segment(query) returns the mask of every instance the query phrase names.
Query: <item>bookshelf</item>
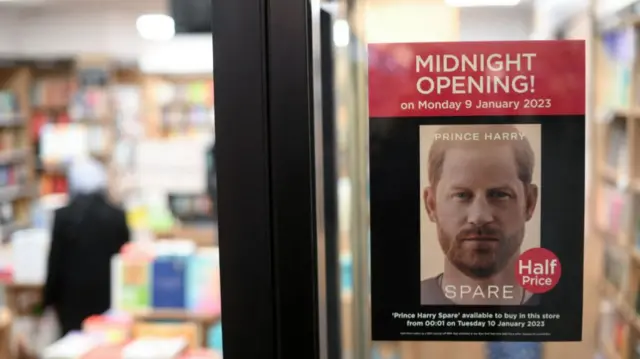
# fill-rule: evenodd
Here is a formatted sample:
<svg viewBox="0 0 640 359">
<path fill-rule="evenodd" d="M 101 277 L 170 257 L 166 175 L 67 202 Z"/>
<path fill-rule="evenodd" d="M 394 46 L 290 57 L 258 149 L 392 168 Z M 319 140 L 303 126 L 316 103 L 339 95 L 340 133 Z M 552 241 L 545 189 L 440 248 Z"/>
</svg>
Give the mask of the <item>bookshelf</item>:
<svg viewBox="0 0 640 359">
<path fill-rule="evenodd" d="M 601 355 L 608 359 L 634 359 L 640 357 L 640 58 L 640 15 L 630 16 L 629 9 L 624 10 L 617 21 L 607 20 L 605 25 L 601 20 L 595 35 L 595 92 L 596 114 L 593 152 L 595 159 L 595 176 L 591 190 L 592 205 L 590 216 L 591 232 L 597 236 L 601 250 L 600 308 L 595 342 Z"/>
<path fill-rule="evenodd" d="M 83 153 L 104 163 L 109 170 L 115 134 L 115 124 L 111 96 L 111 69 L 109 60 L 99 57 L 90 58 L 52 59 L 37 61 L 30 61 L 32 108 L 31 122 L 33 126 L 32 141 L 36 150 L 38 161 L 38 175 L 39 191 L 41 195 L 68 193 L 67 170 L 69 159 L 79 153 Z"/>
<path fill-rule="evenodd" d="M 47 141 L 43 139 L 42 132 L 55 125 L 67 125 L 70 121 L 69 112 L 72 94 L 75 90 L 73 81 L 74 73 L 74 65 L 72 59 L 50 59 L 30 62 L 31 112 L 32 133 L 31 138 L 37 158 L 37 178 L 40 194 L 45 195 L 53 193 L 65 193 L 67 189 L 67 183 L 63 168 L 60 163 L 42 155 L 47 150 L 43 148 Z"/>
<path fill-rule="evenodd" d="M 73 104 L 72 121 L 82 126 L 86 132 L 88 147 L 86 151 L 90 156 L 102 162 L 108 172 L 108 191 L 112 198 L 117 200 L 116 182 L 117 178 L 113 165 L 113 161 L 118 133 L 117 118 L 113 90 L 116 83 L 116 68 L 110 58 L 102 56 L 89 56 L 76 59 L 75 70 L 75 80 L 77 88 L 73 98 Z"/>
<path fill-rule="evenodd" d="M 116 126 L 116 139 L 112 164 L 113 185 L 112 190 L 112 197 L 119 202 L 123 202 L 127 198 L 134 194 L 136 189 L 135 163 L 133 154 L 139 141 L 145 138 L 142 86 L 145 77 L 138 69 L 137 63 L 126 63 L 120 62 L 113 65 L 111 89 Z"/>
<path fill-rule="evenodd" d="M 30 125 L 28 118 L 30 109 L 29 88 L 29 72 L 27 68 L 18 62 L 6 62 L 0 63 L 0 237 L 1 241 L 7 241 L 13 232 L 26 227 L 30 225 L 30 216 L 31 202 L 37 193 L 34 185 L 33 170 L 34 163 L 31 146 L 28 140 Z"/>
<path fill-rule="evenodd" d="M 213 79 L 210 74 L 204 75 L 162 75 L 157 74 L 145 76 L 144 85 L 144 93 L 147 138 L 166 138 L 196 135 L 211 135 L 214 131 L 214 100 Z"/>
<path fill-rule="evenodd" d="M 125 63 L 101 56 L 85 56 L 72 58 L 55 58 L 0 60 L 0 239 L 5 240 L 16 230 L 29 227 L 32 211 L 38 207 L 39 196 L 68 193 L 67 171 L 70 160 L 79 153 L 84 153 L 102 162 L 108 170 L 110 198 L 119 204 L 139 192 L 137 167 L 133 155 L 141 142 L 152 140 L 164 141 L 179 138 L 210 138 L 214 133 L 214 104 L 213 81 L 211 74 L 171 75 L 141 73 L 136 63 Z"/>
</svg>

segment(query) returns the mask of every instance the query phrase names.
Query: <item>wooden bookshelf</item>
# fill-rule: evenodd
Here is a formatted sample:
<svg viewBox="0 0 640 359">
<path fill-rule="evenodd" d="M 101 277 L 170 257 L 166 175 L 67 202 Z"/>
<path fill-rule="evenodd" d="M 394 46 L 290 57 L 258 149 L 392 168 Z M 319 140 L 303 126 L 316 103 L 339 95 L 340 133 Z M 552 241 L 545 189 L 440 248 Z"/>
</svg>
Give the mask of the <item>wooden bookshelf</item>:
<svg viewBox="0 0 640 359">
<path fill-rule="evenodd" d="M 178 136 L 184 136 L 204 134 L 209 135 L 214 132 L 214 103 L 213 80 L 211 74 L 203 75 L 165 75 L 155 74 L 145 76 L 144 81 L 145 122 L 147 138 L 168 138 Z"/>
<path fill-rule="evenodd" d="M 640 354 L 640 151 L 640 52 L 637 45 L 640 38 L 640 16 L 630 17 L 629 13 L 621 12 L 616 22 L 609 18 L 598 27 L 594 43 L 596 54 L 595 65 L 595 101 L 594 142 L 590 149 L 593 153 L 595 177 L 591 186 L 590 231 L 597 237 L 602 250 L 602 269 L 600 291 L 601 309 L 597 336 L 598 350 L 608 359 L 635 359 Z M 616 45 L 613 39 L 620 39 L 634 34 Z M 627 56 L 629 48 L 632 56 Z"/>
<path fill-rule="evenodd" d="M 19 62 L 5 62 L 0 65 L 0 237 L 1 241 L 7 241 L 14 231 L 30 226 L 30 216 L 31 202 L 37 193 L 34 183 L 34 161 L 33 150 L 29 140 L 30 124 L 28 120 L 30 112 L 29 83 L 29 69 Z"/>
<path fill-rule="evenodd" d="M 93 158 L 101 161 L 107 170 L 108 178 L 108 190 L 111 197 L 117 197 L 115 186 L 117 178 L 113 168 L 113 158 L 115 151 L 118 134 L 116 113 L 113 100 L 112 88 L 116 83 L 116 68 L 112 60 L 107 57 L 97 55 L 95 56 L 86 56 L 76 59 L 75 69 L 76 73 L 77 91 L 75 98 L 79 111 L 72 116 L 72 121 L 84 125 L 89 134 L 89 141 L 90 145 L 89 152 Z"/>
<path fill-rule="evenodd" d="M 54 193 L 64 193 L 67 189 L 67 182 L 64 169 L 61 164 L 42 157 L 42 143 L 41 132 L 44 127 L 51 124 L 63 124 L 71 122 L 69 112 L 72 95 L 75 90 L 74 81 L 74 64 L 72 59 L 51 59 L 36 61 L 29 61 L 30 75 L 31 112 L 30 119 L 33 129 L 31 140 L 36 151 L 37 161 L 37 178 L 39 193 L 43 195 Z"/>
<path fill-rule="evenodd" d="M 134 318 L 139 321 L 188 321 L 200 323 L 209 326 L 217 323 L 221 319 L 220 314 L 200 313 L 192 312 L 184 310 L 172 310 L 168 309 L 164 310 L 160 309 L 148 310 L 150 311 L 132 313 Z"/>
<path fill-rule="evenodd" d="M 113 101 L 114 113 L 116 120 L 117 144 L 114 145 L 122 155 L 117 157 L 111 166 L 112 184 L 112 196 L 114 200 L 121 202 L 135 194 L 137 188 L 134 155 L 136 146 L 140 140 L 146 137 L 144 122 L 145 118 L 143 110 L 143 91 L 144 75 L 139 71 L 137 63 L 126 63 L 120 62 L 113 65 L 112 97 Z"/>
<path fill-rule="evenodd" d="M 98 56 L 30 61 L 31 113 L 30 121 L 33 125 L 32 141 L 37 150 L 38 160 L 38 177 L 39 191 L 41 195 L 68 192 L 67 174 L 68 164 L 64 158 L 43 154 L 42 144 L 43 128 L 48 125 L 52 125 L 64 132 L 67 128 L 80 128 L 86 132 L 87 154 L 103 163 L 109 169 L 112 157 L 116 123 L 110 96 L 110 88 L 112 79 L 111 64 L 108 59 Z"/>
</svg>

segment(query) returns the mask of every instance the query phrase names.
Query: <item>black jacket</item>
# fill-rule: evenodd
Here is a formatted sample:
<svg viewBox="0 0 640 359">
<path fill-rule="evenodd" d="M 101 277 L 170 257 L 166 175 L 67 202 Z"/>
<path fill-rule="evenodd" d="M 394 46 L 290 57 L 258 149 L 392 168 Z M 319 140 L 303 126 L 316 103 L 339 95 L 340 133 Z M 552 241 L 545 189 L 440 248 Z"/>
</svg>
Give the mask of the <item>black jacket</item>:
<svg viewBox="0 0 640 359">
<path fill-rule="evenodd" d="M 68 206 L 58 209 L 55 213 L 51 245 L 48 261 L 48 270 L 44 293 L 44 306 L 51 306 L 56 310 L 63 335 L 72 330 L 79 330 L 84 319 L 89 316 L 105 312 L 110 306 L 110 295 L 111 259 L 129 239 L 130 235 L 124 211 L 109 204 L 104 196 L 97 194 L 76 196 Z"/>
</svg>

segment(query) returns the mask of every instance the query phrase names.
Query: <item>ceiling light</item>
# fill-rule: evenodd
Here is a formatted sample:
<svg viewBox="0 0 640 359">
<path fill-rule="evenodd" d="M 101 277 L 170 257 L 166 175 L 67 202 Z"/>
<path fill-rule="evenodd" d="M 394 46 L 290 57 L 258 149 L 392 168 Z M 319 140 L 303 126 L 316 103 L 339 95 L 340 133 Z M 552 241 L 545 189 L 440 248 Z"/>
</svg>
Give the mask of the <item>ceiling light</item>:
<svg viewBox="0 0 640 359">
<path fill-rule="evenodd" d="M 333 28 L 333 39 L 335 47 L 345 47 L 349 45 L 350 39 L 351 34 L 350 27 L 347 21 L 342 19 L 334 21 Z"/>
<path fill-rule="evenodd" d="M 515 6 L 519 4 L 522 0 L 445 0 L 445 3 L 450 6 L 459 7 L 478 7 L 501 6 Z"/>
<path fill-rule="evenodd" d="M 209 33 L 205 35 L 193 35 L 185 37 L 177 37 L 167 43 L 158 43 L 157 46 L 146 46 L 143 52 L 138 58 L 138 64 L 143 73 L 176 74 L 210 74 L 213 72 L 214 60 L 213 58 L 212 37 Z"/>
<path fill-rule="evenodd" d="M 167 15 L 159 14 L 147 14 L 139 16 L 136 22 L 136 27 L 140 36 L 146 40 L 163 41 L 169 40 L 173 38 L 175 34 L 175 23 L 173 18 Z"/>
</svg>

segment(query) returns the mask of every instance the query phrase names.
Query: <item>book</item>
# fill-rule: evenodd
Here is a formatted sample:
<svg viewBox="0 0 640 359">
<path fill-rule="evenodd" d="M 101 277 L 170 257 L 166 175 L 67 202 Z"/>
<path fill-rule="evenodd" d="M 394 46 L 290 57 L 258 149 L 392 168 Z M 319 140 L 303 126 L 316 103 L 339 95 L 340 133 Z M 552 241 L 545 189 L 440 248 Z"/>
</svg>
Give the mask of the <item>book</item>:
<svg viewBox="0 0 640 359">
<path fill-rule="evenodd" d="M 32 102 L 35 107 L 64 107 L 68 106 L 71 95 L 74 91 L 75 87 L 71 81 L 65 77 L 60 76 L 58 77 L 52 77 L 40 79 L 36 81 L 32 89 Z"/>
<path fill-rule="evenodd" d="M 181 359 L 222 359 L 222 355 L 218 352 L 210 350 L 204 349 L 199 349 L 197 350 L 192 350 L 186 353 Z"/>
<path fill-rule="evenodd" d="M 202 335 L 200 332 L 199 326 L 195 323 L 189 322 L 138 322 L 133 325 L 133 339 L 144 338 L 180 338 L 186 340 L 189 348 L 194 350 L 200 346 Z"/>
<path fill-rule="evenodd" d="M 186 297 L 186 271 L 188 256 L 171 255 L 157 257 L 153 262 L 152 299 L 152 304 L 154 308 L 163 309 L 185 309 L 186 305 L 185 301 Z"/>
<path fill-rule="evenodd" d="M 135 340 L 127 345 L 123 350 L 122 355 L 122 359 L 179 359 L 181 355 L 187 351 L 188 347 L 186 340 L 177 338 L 172 339 L 150 338 L 141 338 Z"/>
<path fill-rule="evenodd" d="M 619 118 L 614 118 L 610 128 L 607 140 L 607 146 L 608 144 L 607 152 L 606 163 L 611 169 L 621 170 L 626 173 L 628 172 L 626 167 L 628 154 L 628 139 L 626 125 L 626 120 Z"/>
<path fill-rule="evenodd" d="M 112 258 L 112 307 L 118 310 L 135 312 L 148 310 L 151 306 L 151 286 L 152 270 L 150 260 L 143 258 L 117 255 Z"/>
<path fill-rule="evenodd" d="M 125 345 L 100 345 L 89 352 L 89 353 L 82 357 L 82 359 L 122 359 L 122 352 Z"/>
<path fill-rule="evenodd" d="M 14 119 L 20 112 L 19 105 L 17 97 L 14 92 L 5 90 L 1 90 L 0 93 L 0 121 L 9 121 Z"/>
<path fill-rule="evenodd" d="M 43 359 L 79 359 L 100 345 L 100 342 L 93 336 L 79 332 L 72 332 L 44 349 L 43 355 Z"/>
<path fill-rule="evenodd" d="M 47 262 L 51 241 L 51 235 L 49 231 L 45 229 L 24 229 L 14 232 L 12 235 L 11 255 L 13 259 L 13 282 L 19 284 L 44 284 L 47 276 Z"/>
<path fill-rule="evenodd" d="M 219 322 L 209 328 L 207 332 L 207 348 L 220 352 L 224 351 L 223 350 L 223 337 L 222 322 Z"/>
<path fill-rule="evenodd" d="M 126 316 L 120 316 L 103 314 L 89 317 L 83 323 L 83 332 L 101 338 L 101 341 L 108 344 L 113 345 L 123 344 L 131 338 L 131 335 L 133 323 L 130 317 Z"/>
<path fill-rule="evenodd" d="M 372 359 L 401 359 L 401 355 L 396 346 L 389 345 L 388 343 L 377 343 L 371 348 L 372 354 Z"/>
<path fill-rule="evenodd" d="M 628 268 L 630 264 L 629 261 L 629 257 L 623 248 L 613 245 L 607 245 L 604 250 L 604 263 L 603 267 L 605 279 L 619 290 L 624 290 L 627 279 Z"/>
<path fill-rule="evenodd" d="M 632 225 L 633 229 L 633 233 L 632 234 L 635 241 L 635 244 L 636 250 L 640 250 L 640 213 L 637 213 L 635 218 L 630 219 L 633 221 Z M 635 208 L 640 208 L 640 195 L 635 195 L 634 199 L 635 201 Z"/>
<path fill-rule="evenodd" d="M 88 88 L 81 88 L 73 95 L 70 107 L 70 115 L 75 121 L 92 122 L 96 122 L 108 120 L 110 102 L 108 88 L 100 88 L 90 87 Z"/>
<path fill-rule="evenodd" d="M 524 359 L 542 359 L 542 347 L 541 343 L 529 342 L 531 343 L 517 343 L 489 342 L 486 349 L 487 354 L 486 359 L 509 359 L 513 358 Z"/>
<path fill-rule="evenodd" d="M 186 273 L 186 307 L 191 311 L 199 313 L 219 313 L 221 310 L 219 266 L 219 253 L 216 247 L 208 249 L 201 249 L 189 258 Z"/>
<path fill-rule="evenodd" d="M 604 204 L 608 211 L 608 221 L 606 228 L 610 233 L 617 234 L 626 232 L 626 227 L 628 223 L 629 207 L 629 201 L 627 200 L 627 196 L 625 192 L 613 186 L 607 186 L 605 189 L 606 196 Z"/>
</svg>

